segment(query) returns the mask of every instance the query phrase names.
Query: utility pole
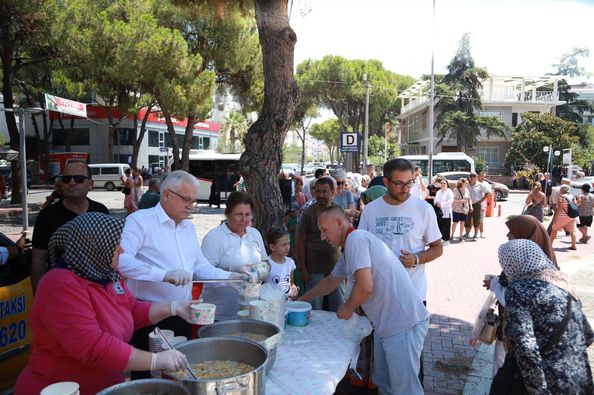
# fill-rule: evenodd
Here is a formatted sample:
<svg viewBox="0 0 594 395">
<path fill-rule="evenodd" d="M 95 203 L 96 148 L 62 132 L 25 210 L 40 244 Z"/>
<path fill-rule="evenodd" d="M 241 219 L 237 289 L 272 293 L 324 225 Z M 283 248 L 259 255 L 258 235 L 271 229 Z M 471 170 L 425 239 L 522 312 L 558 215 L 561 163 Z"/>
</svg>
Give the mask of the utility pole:
<svg viewBox="0 0 594 395">
<path fill-rule="evenodd" d="M 435 97 L 434 87 L 435 83 L 434 78 L 434 41 L 435 19 L 435 0 L 433 0 L 432 30 L 432 38 L 431 42 L 432 47 L 431 52 L 431 70 L 430 93 L 429 116 L 429 120 L 428 125 L 429 129 L 428 154 L 428 182 L 430 185 L 433 175 L 433 160 L 434 138 L 434 95 Z"/>
<path fill-rule="evenodd" d="M 365 115 L 364 141 L 364 150 L 363 167 L 363 171 L 366 171 L 368 163 L 368 147 L 369 129 L 368 131 L 369 125 L 369 82 L 367 79 L 367 75 L 363 73 L 363 79 L 365 83 L 366 94 Z"/>
<path fill-rule="evenodd" d="M 22 223 L 23 231 L 27 231 L 29 226 L 28 215 L 28 199 L 27 177 L 26 154 L 26 140 L 25 117 L 25 110 L 21 108 L 17 108 L 15 112 L 18 114 L 19 120 L 20 144 L 20 156 L 21 162 L 20 167 L 22 202 Z"/>
</svg>

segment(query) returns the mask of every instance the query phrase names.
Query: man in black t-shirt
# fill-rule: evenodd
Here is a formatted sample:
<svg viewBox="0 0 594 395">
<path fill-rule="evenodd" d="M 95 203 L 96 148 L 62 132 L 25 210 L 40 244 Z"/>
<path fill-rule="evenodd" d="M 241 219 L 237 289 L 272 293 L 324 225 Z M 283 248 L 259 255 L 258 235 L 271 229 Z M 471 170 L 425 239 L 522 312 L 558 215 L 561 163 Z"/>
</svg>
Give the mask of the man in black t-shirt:
<svg viewBox="0 0 594 395">
<path fill-rule="evenodd" d="M 42 210 L 39 214 L 34 227 L 32 244 L 33 248 L 31 278 L 34 291 L 47 270 L 48 252 L 48 245 L 51 237 L 57 229 L 80 214 L 86 212 L 98 212 L 109 214 L 108 210 L 103 204 L 88 199 L 87 195 L 93 186 L 90 169 L 84 162 L 74 161 L 67 164 L 61 177 L 63 199 Z"/>
</svg>

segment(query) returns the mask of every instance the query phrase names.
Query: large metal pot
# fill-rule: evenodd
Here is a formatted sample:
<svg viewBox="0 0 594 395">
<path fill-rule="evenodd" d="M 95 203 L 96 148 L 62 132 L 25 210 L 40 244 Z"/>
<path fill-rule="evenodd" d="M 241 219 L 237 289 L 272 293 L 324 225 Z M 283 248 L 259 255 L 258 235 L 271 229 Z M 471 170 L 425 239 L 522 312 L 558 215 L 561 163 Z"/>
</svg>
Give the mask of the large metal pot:
<svg viewBox="0 0 594 395">
<path fill-rule="evenodd" d="M 138 394 L 171 395 L 187 395 L 189 394 L 182 384 L 170 380 L 160 379 L 145 379 L 141 380 L 130 381 L 112 386 L 105 389 L 96 394 L 99 395 L 121 395 Z"/>
<path fill-rule="evenodd" d="M 228 320 L 217 322 L 201 327 L 198 332 L 199 338 L 224 337 L 229 337 L 229 334 L 242 333 L 253 333 L 266 336 L 267 339 L 257 343 L 264 347 L 268 353 L 268 359 L 266 368 L 267 372 L 271 369 L 276 358 L 277 349 L 277 345 L 281 339 L 281 330 L 275 325 L 264 321 L 254 320 Z"/>
<path fill-rule="evenodd" d="M 171 373 L 163 372 L 164 377 L 169 377 L 181 382 L 192 395 L 218 395 L 222 394 L 235 395 L 258 395 L 264 393 L 265 377 L 265 366 L 267 358 L 267 352 L 262 346 L 249 341 L 231 338 L 214 338 L 197 339 L 178 344 L 173 347 L 185 354 L 191 364 L 201 362 L 219 360 L 227 360 L 243 362 L 253 366 L 254 370 L 248 373 L 238 376 L 215 380 L 185 378 L 177 377 Z"/>
</svg>

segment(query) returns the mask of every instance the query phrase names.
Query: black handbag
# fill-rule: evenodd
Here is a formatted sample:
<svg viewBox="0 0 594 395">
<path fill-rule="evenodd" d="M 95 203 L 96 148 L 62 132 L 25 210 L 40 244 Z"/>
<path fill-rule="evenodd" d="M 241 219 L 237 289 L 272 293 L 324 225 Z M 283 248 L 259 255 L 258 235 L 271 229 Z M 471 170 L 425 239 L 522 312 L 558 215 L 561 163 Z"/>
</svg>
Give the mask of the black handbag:
<svg viewBox="0 0 594 395">
<path fill-rule="evenodd" d="M 568 204 L 566 212 L 569 218 L 575 218 L 579 216 L 579 209 L 575 201 L 564 198 L 566 199 Z"/>
<path fill-rule="evenodd" d="M 507 353 L 503 366 L 499 368 L 496 375 L 493 379 L 490 390 L 489 395 L 522 395 L 528 393 L 525 389 L 522 375 L 512 350 L 512 352 Z M 572 296 L 568 293 L 567 302 L 567 307 L 565 315 L 557 330 L 549 340 L 540 350 L 541 355 L 549 352 L 556 346 L 567 327 L 571 316 Z"/>
<path fill-rule="evenodd" d="M 125 195 L 129 195 L 131 192 L 131 188 L 124 187 L 123 189 L 122 187 L 122 193 Z"/>
</svg>

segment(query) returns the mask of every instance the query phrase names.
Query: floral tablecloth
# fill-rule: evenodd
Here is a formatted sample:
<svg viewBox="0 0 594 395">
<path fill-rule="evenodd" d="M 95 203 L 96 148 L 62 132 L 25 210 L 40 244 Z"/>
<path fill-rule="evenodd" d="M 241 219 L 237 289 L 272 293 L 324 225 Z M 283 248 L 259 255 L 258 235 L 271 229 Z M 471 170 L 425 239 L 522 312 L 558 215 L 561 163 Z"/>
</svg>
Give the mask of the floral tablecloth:
<svg viewBox="0 0 594 395">
<path fill-rule="evenodd" d="M 286 326 L 282 341 L 277 347 L 277 357 L 272 370 L 267 374 L 266 385 L 266 395 L 296 394 L 303 395 L 318 395 L 333 394 L 338 384 L 343 378 L 347 371 L 352 359 L 358 355 L 360 343 L 363 338 L 371 333 L 372 329 L 371 324 L 367 318 L 355 315 L 348 321 L 338 319 L 335 313 L 315 310 L 311 313 L 310 324 L 305 327 L 298 327 Z"/>
</svg>

